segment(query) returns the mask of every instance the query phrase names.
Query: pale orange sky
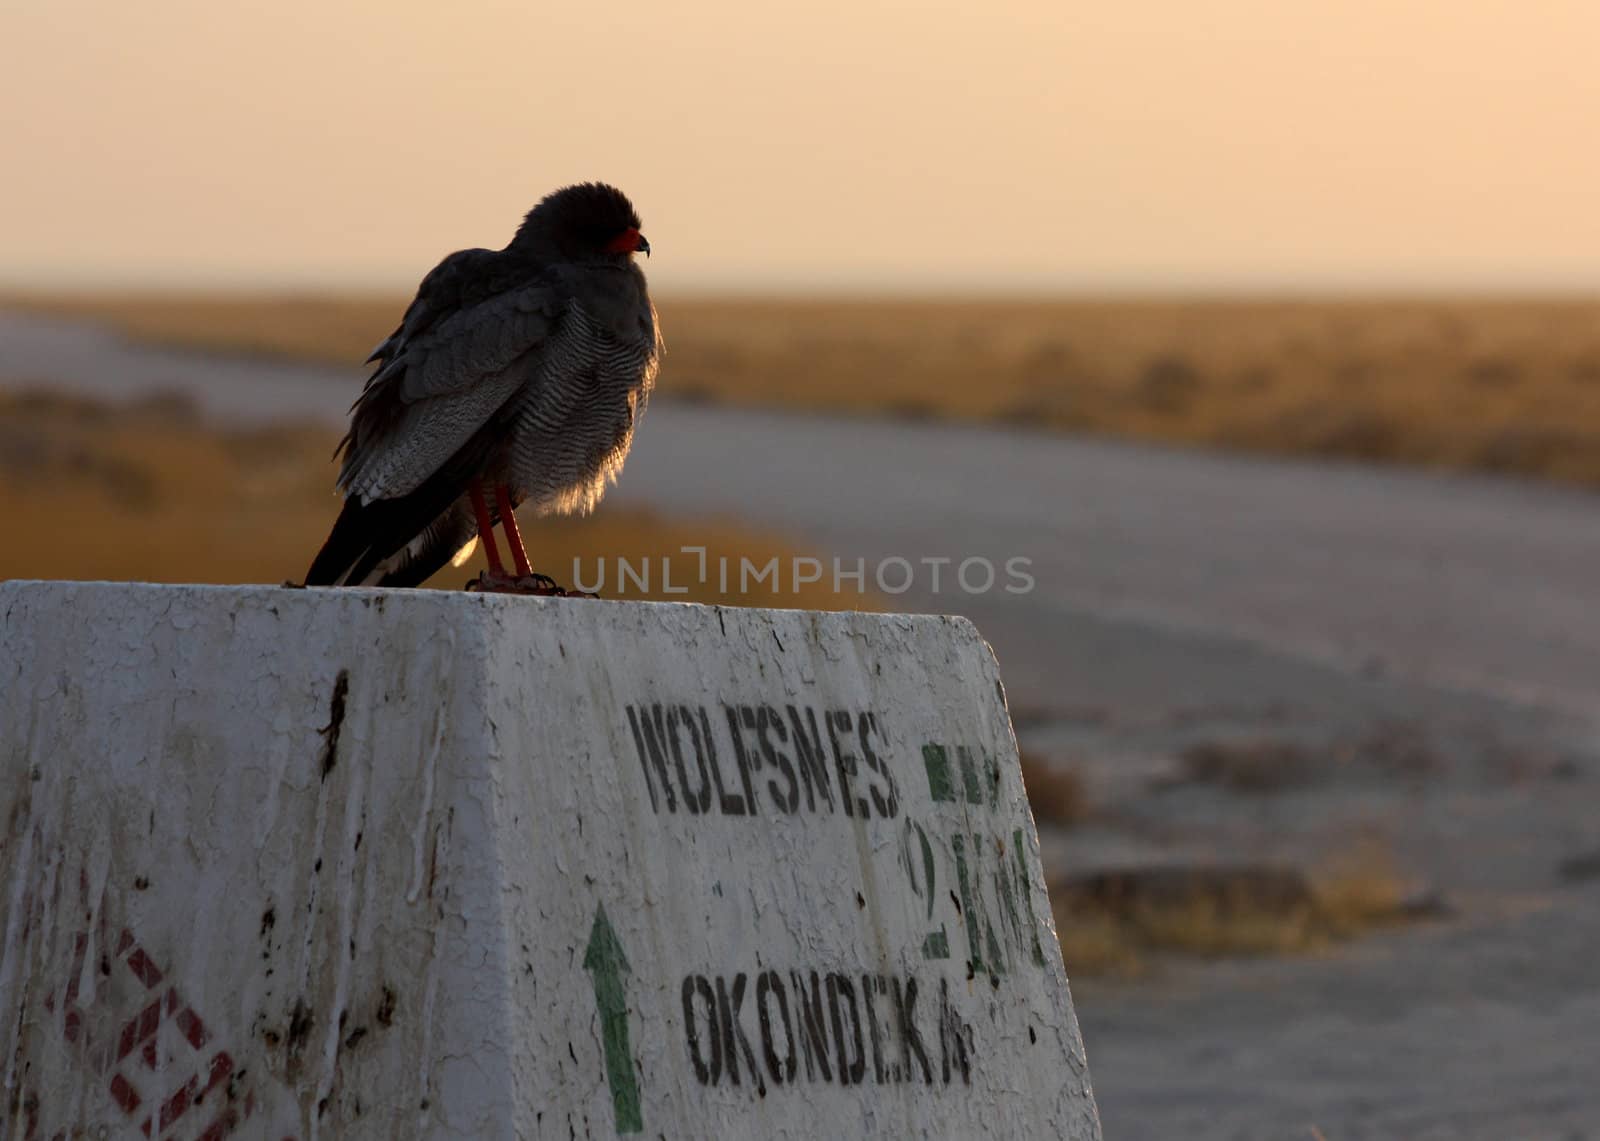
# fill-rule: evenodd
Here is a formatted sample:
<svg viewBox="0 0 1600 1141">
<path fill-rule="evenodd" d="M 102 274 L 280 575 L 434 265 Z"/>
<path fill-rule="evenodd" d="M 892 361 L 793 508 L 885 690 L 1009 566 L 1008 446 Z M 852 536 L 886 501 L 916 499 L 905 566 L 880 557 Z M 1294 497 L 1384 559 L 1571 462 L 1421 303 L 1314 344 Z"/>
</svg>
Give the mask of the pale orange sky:
<svg viewBox="0 0 1600 1141">
<path fill-rule="evenodd" d="M 0 0 L 0 281 L 15 284 L 127 282 L 411 286 L 444 252 L 506 242 L 523 212 L 548 188 L 589 177 L 617 182 L 638 203 L 656 254 L 648 268 L 658 288 L 1010 289 L 1319 288 L 1600 289 L 1600 4 L 1590 0 L 1115 0 L 942 4 L 814 0 L 790 5 L 694 0 L 536 3 L 254 0 Z"/>
</svg>

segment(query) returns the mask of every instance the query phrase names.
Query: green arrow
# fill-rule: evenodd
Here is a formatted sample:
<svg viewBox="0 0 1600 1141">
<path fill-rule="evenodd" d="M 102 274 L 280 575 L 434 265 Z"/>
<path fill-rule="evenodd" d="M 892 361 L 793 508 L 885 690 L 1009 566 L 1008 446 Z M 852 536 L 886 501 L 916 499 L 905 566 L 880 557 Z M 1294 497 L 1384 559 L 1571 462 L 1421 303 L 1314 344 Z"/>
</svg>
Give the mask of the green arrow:
<svg viewBox="0 0 1600 1141">
<path fill-rule="evenodd" d="M 582 967 L 591 974 L 603 1036 L 608 1084 L 611 1089 L 617 1133 L 636 1133 L 643 1129 L 638 1090 L 630 1049 L 626 999 L 621 975 L 631 968 L 601 904 L 597 909 Z"/>
</svg>

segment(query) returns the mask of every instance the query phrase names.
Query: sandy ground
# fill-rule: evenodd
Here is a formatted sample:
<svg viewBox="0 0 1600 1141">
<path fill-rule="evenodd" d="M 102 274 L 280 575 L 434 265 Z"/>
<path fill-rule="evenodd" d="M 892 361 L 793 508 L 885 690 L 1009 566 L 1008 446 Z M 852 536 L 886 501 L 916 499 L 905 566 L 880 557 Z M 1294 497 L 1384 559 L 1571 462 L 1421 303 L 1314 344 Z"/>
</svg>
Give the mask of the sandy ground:
<svg viewBox="0 0 1600 1141">
<path fill-rule="evenodd" d="M 1449 914 L 1303 960 L 1165 963 L 1137 982 L 1079 980 L 1074 987 L 1107 1137 L 1438 1137 L 1600 1138 L 1600 812 L 1600 500 L 1583 493 L 1509 481 L 1197 454 L 986 429 L 789 416 L 659 402 L 650 412 L 617 495 L 672 512 L 725 513 L 784 530 L 847 561 L 906 558 L 918 573 L 905 605 L 970 614 L 997 649 L 1024 746 L 1085 773 L 1097 811 L 1087 826 L 1042 837 L 1056 868 L 1208 858 L 1285 859 L 1312 865 L 1363 841 L 1382 845 L 1421 890 L 1437 893 Z M 359 386 L 359 374 L 132 349 L 82 327 L 0 315 L 0 384 L 42 380 L 115 396 L 164 387 L 193 392 L 212 414 L 251 419 L 291 415 L 338 419 Z M 1188 780 L 1177 758 L 1196 742 L 1282 742 L 1303 759 L 1295 778 L 1274 792 L 1246 794 Z M 972 595 L 951 582 L 963 558 L 989 559 L 1001 574 L 996 590 Z M 1006 594 L 1004 563 L 1026 557 L 1033 590 Z M 928 557 L 951 557 L 934 592 Z"/>
</svg>

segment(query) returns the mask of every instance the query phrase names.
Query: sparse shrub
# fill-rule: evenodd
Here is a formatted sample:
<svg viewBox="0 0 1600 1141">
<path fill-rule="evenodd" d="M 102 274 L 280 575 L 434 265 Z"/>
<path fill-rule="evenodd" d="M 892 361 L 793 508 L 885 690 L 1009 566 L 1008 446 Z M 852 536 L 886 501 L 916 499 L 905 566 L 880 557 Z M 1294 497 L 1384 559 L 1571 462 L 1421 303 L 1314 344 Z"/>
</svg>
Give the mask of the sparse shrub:
<svg viewBox="0 0 1600 1141">
<path fill-rule="evenodd" d="M 1136 389 L 1137 396 L 1143 408 L 1163 414 L 1174 414 L 1186 410 L 1203 383 L 1201 375 L 1187 358 L 1173 354 L 1164 354 L 1151 360 L 1141 372 Z"/>
<path fill-rule="evenodd" d="M 1347 750 L 1351 759 L 1384 775 L 1415 779 L 1440 772 L 1446 767 L 1445 760 L 1433 746 L 1421 726 L 1405 721 L 1391 720 L 1380 722 L 1361 737 Z"/>
<path fill-rule="evenodd" d="M 1234 382 L 1236 388 L 1242 394 L 1264 393 L 1272 389 L 1277 382 L 1276 374 L 1269 365 L 1252 365 L 1238 372 Z"/>
<path fill-rule="evenodd" d="M 935 402 L 927 400 L 910 398 L 897 401 L 886 408 L 887 414 L 897 419 L 914 422 L 931 422 L 940 418 L 941 410 Z"/>
<path fill-rule="evenodd" d="M 1068 825 L 1079 822 L 1087 813 L 1087 799 L 1080 779 L 1074 772 L 1049 765 L 1025 751 L 1019 754 L 1024 785 L 1032 811 L 1037 821 L 1057 825 Z"/>
<path fill-rule="evenodd" d="M 1519 368 L 1512 362 L 1500 357 L 1491 357 L 1477 360 L 1471 363 L 1466 370 L 1466 377 L 1472 384 L 1483 388 L 1498 389 L 1512 387 L 1518 382 L 1520 375 Z"/>
<path fill-rule="evenodd" d="M 1599 445 L 1572 429 L 1529 424 L 1513 424 L 1493 431 L 1480 440 L 1472 452 L 1473 466 L 1486 470 L 1511 474 L 1527 472 L 1559 471 L 1566 457 L 1593 453 Z"/>
<path fill-rule="evenodd" d="M 1302 409 L 1284 421 L 1280 447 L 1284 450 L 1294 452 L 1302 451 L 1319 455 L 1372 460 L 1394 459 L 1404 451 L 1404 432 L 1383 409 L 1368 407 L 1346 407 L 1330 401 L 1313 409 Z"/>
<path fill-rule="evenodd" d="M 1018 366 L 1018 378 L 1029 388 L 1061 388 L 1070 383 L 1077 368 L 1073 352 L 1065 342 L 1055 339 L 1047 339 L 1030 349 Z"/>
<path fill-rule="evenodd" d="M 1311 757 L 1303 747 L 1291 741 L 1269 738 L 1257 738 L 1238 741 L 1205 741 L 1191 744 L 1182 751 L 1179 758 L 1183 778 L 1193 782 L 1217 785 L 1233 791 L 1253 793 L 1271 793 L 1305 783 L 1314 775 Z"/>
<path fill-rule="evenodd" d="M 1147 955 L 1163 953 L 1206 957 L 1305 953 L 1383 925 L 1437 915 L 1443 908 L 1416 908 L 1407 904 L 1403 883 L 1382 854 L 1364 846 L 1315 878 L 1294 867 L 1273 864 L 1166 866 L 1112 869 L 1052 879 L 1049 892 L 1068 972 L 1133 976 L 1145 970 Z"/>
</svg>

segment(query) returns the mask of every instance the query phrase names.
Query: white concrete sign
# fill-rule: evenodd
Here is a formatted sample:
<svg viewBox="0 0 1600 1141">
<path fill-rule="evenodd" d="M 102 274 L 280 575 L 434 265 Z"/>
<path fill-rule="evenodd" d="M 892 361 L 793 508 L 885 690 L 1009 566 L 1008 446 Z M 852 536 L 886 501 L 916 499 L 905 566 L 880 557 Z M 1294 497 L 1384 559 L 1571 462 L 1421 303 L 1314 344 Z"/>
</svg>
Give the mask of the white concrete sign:
<svg viewBox="0 0 1600 1141">
<path fill-rule="evenodd" d="M 1098 1137 L 1100 1133 L 996 666 L 976 631 L 963 620 L 398 592 L 0 583 L 0 1130 L 8 1138 L 298 1138 Z"/>
</svg>

